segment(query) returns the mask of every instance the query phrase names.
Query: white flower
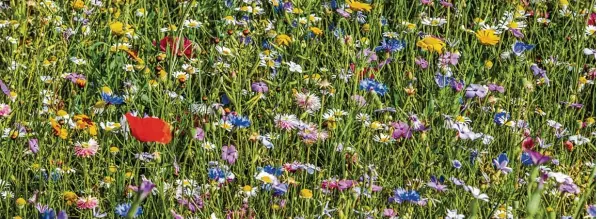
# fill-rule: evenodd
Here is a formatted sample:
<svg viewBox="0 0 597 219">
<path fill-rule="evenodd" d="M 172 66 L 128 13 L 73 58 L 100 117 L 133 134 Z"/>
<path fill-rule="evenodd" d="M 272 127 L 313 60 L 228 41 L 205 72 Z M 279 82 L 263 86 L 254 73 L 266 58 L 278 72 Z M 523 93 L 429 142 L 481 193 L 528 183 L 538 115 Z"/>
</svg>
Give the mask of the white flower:
<svg viewBox="0 0 597 219">
<path fill-rule="evenodd" d="M 483 140 L 482 138 L 483 144 L 487 145 L 492 143 L 494 139 L 494 137 L 486 134 L 483 134 Z"/>
<path fill-rule="evenodd" d="M 393 142 L 394 140 L 391 136 L 383 133 L 377 134 L 379 135 L 374 136 L 373 140 L 377 142 L 384 143 L 382 144 L 387 144 Z"/>
<path fill-rule="evenodd" d="M 110 122 L 102 122 L 101 121 L 100 126 L 103 130 L 109 131 L 118 132 L 118 130 L 121 126 L 120 123 Z"/>
<path fill-rule="evenodd" d="M 472 194 L 475 198 L 488 202 L 489 200 L 489 198 L 487 194 L 483 193 L 481 193 L 480 189 L 476 188 L 477 187 L 468 186 L 464 186 L 464 189 Z"/>
<path fill-rule="evenodd" d="M 226 47 L 220 46 L 216 46 L 216 49 L 221 55 L 230 56 L 232 55 L 232 50 Z"/>
<path fill-rule="evenodd" d="M 78 57 L 71 57 L 70 60 L 76 65 L 82 65 L 86 64 L 86 60 L 77 58 Z"/>
<path fill-rule="evenodd" d="M 564 182 L 572 183 L 573 181 L 573 179 L 569 176 L 565 174 L 558 172 L 549 172 L 548 175 L 549 177 L 553 178 L 559 183 L 566 183 Z"/>
<path fill-rule="evenodd" d="M 264 171 L 261 171 L 255 178 L 258 180 L 262 181 L 263 183 L 275 185 L 279 183 L 279 182 L 276 176 L 271 174 Z"/>
<path fill-rule="evenodd" d="M 302 73 L 302 67 L 299 65 L 293 62 L 288 62 L 286 63 L 289 67 L 289 71 L 291 72 L 295 72 Z"/>
<path fill-rule="evenodd" d="M 588 48 L 584 48 L 583 51 L 584 54 L 587 55 L 592 55 L 596 53 L 596 50 Z"/>
<path fill-rule="evenodd" d="M 140 8 L 136 10 L 135 15 L 138 17 L 142 17 L 146 15 L 147 13 L 147 12 L 144 8 Z"/>
<path fill-rule="evenodd" d="M 447 214 L 445 218 L 446 219 L 463 219 L 466 217 L 462 214 L 458 214 L 457 211 L 458 210 L 449 210 L 448 208 L 447 213 Z"/>
<path fill-rule="evenodd" d="M 205 141 L 207 142 L 202 143 L 201 146 L 203 149 L 208 150 L 212 150 L 216 148 L 216 146 L 212 143 Z"/>
<path fill-rule="evenodd" d="M 571 135 L 573 136 L 569 136 L 569 140 L 573 142 L 576 145 L 581 145 L 589 142 L 591 141 L 587 138 L 580 135 Z"/>
<path fill-rule="evenodd" d="M 432 26 L 441 26 L 446 23 L 447 23 L 447 20 L 443 18 L 432 18 L 426 17 L 428 18 L 424 18 L 421 22 L 423 25 Z"/>
<path fill-rule="evenodd" d="M 123 68 L 124 71 L 129 72 L 134 72 L 134 66 L 130 64 L 126 64 Z"/>
<path fill-rule="evenodd" d="M 184 26 L 190 28 L 197 28 L 201 27 L 202 23 L 198 21 L 191 19 L 187 20 L 186 19 L 183 23 Z"/>
</svg>

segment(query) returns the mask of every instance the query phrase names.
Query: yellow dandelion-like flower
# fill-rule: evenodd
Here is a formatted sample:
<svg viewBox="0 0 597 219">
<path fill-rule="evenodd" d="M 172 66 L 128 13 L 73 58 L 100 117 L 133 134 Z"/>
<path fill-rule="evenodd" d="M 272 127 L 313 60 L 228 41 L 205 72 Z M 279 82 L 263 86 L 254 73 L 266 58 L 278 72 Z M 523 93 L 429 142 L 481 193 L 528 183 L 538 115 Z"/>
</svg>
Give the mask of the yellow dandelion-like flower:
<svg viewBox="0 0 597 219">
<path fill-rule="evenodd" d="M 293 39 L 289 36 L 285 34 L 279 34 L 281 35 L 277 35 L 275 39 L 275 43 L 282 46 L 288 46 L 292 40 Z"/>
<path fill-rule="evenodd" d="M 476 32 L 476 36 L 483 46 L 484 45 L 492 45 L 490 46 L 496 45 L 499 41 L 500 40 L 499 36 L 496 35 L 494 30 L 488 29 L 484 29 L 486 30 L 480 30 Z"/>
<path fill-rule="evenodd" d="M 372 7 L 370 4 L 357 1 L 349 0 L 346 1 L 346 2 L 352 10 L 357 11 L 364 11 L 371 12 L 369 11 L 373 8 Z"/>
<path fill-rule="evenodd" d="M 443 47 L 444 49 L 445 44 L 443 41 L 437 38 L 429 36 L 426 37 L 416 43 L 416 45 L 426 51 L 436 52 L 441 54 L 442 52 Z"/>
</svg>

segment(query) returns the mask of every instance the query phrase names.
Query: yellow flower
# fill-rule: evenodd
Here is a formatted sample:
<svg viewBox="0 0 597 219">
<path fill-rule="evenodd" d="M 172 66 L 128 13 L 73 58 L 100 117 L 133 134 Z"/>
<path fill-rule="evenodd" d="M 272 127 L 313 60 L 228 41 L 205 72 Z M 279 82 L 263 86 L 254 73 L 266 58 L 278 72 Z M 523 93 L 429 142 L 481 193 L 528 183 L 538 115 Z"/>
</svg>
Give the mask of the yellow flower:
<svg viewBox="0 0 597 219">
<path fill-rule="evenodd" d="M 275 39 L 276 44 L 283 46 L 288 46 L 291 41 L 292 41 L 291 37 L 285 34 L 279 34 L 281 35 L 277 35 Z"/>
<path fill-rule="evenodd" d="M 114 146 L 113 146 L 111 147 L 110 147 L 109 151 L 114 154 L 119 152 L 119 148 Z"/>
<path fill-rule="evenodd" d="M 500 38 L 496 35 L 494 30 L 488 29 L 484 29 L 486 30 L 480 30 L 476 32 L 476 37 L 478 38 L 482 45 L 495 45 L 499 42 Z"/>
<path fill-rule="evenodd" d="M 116 22 L 111 23 L 109 26 L 113 34 L 117 35 L 121 35 L 124 34 L 125 30 L 124 29 L 124 24 L 121 22 L 116 21 Z"/>
<path fill-rule="evenodd" d="M 109 171 L 109 172 L 113 173 L 117 172 L 118 168 L 118 167 L 114 165 L 110 165 L 108 169 Z"/>
<path fill-rule="evenodd" d="M 324 33 L 323 32 L 320 28 L 316 27 L 311 27 L 310 29 L 313 33 L 314 34 L 318 36 L 320 36 Z"/>
<path fill-rule="evenodd" d="M 370 4 L 365 3 L 357 1 L 349 0 L 346 1 L 350 8 L 351 9 L 355 11 L 365 11 L 370 12 L 370 11 L 372 8 Z"/>
<path fill-rule="evenodd" d="M 17 216 L 13 217 L 13 219 L 22 219 L 22 217 L 20 216 Z"/>
<path fill-rule="evenodd" d="M 72 6 L 75 10 L 79 10 L 84 8 L 85 4 L 84 5 L 84 1 L 80 0 L 75 0 L 74 2 L 73 0 Z"/>
<path fill-rule="evenodd" d="M 370 30 L 370 25 L 368 24 L 364 24 L 362 27 L 362 31 L 365 32 L 369 32 Z"/>
<path fill-rule="evenodd" d="M 490 60 L 486 60 L 484 64 L 484 67 L 487 69 L 491 69 L 493 66 L 493 62 Z"/>
<path fill-rule="evenodd" d="M 76 201 L 78 197 L 75 193 L 70 191 L 67 191 L 63 193 L 63 199 L 68 202 L 66 203 L 69 205 L 75 202 L 76 202 Z"/>
<path fill-rule="evenodd" d="M 107 86 L 103 86 L 101 89 L 102 92 L 110 95 L 112 94 L 112 90 Z"/>
<path fill-rule="evenodd" d="M 304 189 L 300 190 L 300 197 L 302 198 L 311 199 L 313 195 L 312 191 L 308 189 Z"/>
<path fill-rule="evenodd" d="M 437 38 L 429 36 L 426 37 L 416 43 L 416 45 L 426 51 L 437 52 L 441 54 L 442 52 L 443 47 L 444 49 L 445 44 L 444 42 Z"/>
<path fill-rule="evenodd" d="M 23 198 L 19 198 L 16 200 L 16 204 L 19 209 L 22 209 L 27 203 L 25 199 Z"/>
</svg>

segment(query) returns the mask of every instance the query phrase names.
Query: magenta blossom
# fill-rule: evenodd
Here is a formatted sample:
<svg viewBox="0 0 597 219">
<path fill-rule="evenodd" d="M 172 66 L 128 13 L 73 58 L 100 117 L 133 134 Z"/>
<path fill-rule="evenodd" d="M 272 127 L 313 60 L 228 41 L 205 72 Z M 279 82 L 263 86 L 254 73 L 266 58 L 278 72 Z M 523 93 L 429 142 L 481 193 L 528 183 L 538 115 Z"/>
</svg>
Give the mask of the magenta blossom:
<svg viewBox="0 0 597 219">
<path fill-rule="evenodd" d="M 395 122 L 391 124 L 394 129 L 392 136 L 395 139 L 404 138 L 408 139 L 412 137 L 412 134 L 410 126 L 407 123 L 403 122 Z"/>
<path fill-rule="evenodd" d="M 426 60 L 423 58 L 419 57 L 415 59 L 415 63 L 423 69 L 426 69 L 427 68 L 429 64 L 428 64 L 427 60 Z"/>
</svg>

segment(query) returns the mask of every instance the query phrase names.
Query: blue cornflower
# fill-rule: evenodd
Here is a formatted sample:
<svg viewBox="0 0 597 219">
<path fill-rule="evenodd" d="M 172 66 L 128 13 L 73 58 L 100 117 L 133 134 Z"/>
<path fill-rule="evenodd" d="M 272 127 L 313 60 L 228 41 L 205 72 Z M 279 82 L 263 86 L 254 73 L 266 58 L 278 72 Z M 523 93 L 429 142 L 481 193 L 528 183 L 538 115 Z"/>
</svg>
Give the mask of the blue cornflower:
<svg viewBox="0 0 597 219">
<path fill-rule="evenodd" d="M 399 189 L 394 190 L 394 195 L 389 198 L 389 202 L 392 203 L 397 203 L 399 204 L 403 202 L 407 202 L 416 203 L 420 201 L 420 196 L 418 192 L 414 190 L 406 190 L 401 188 L 397 188 Z"/>
<path fill-rule="evenodd" d="M 478 156 L 478 152 L 477 150 L 473 150 L 472 152 L 471 150 L 470 156 L 469 156 L 471 164 L 473 165 L 475 164 L 475 160 L 476 160 Z"/>
<path fill-rule="evenodd" d="M 55 219 L 56 217 L 55 211 L 52 209 L 49 209 L 45 210 L 46 211 L 40 213 L 39 216 L 40 219 Z"/>
<path fill-rule="evenodd" d="M 510 115 L 506 112 L 500 112 L 494 115 L 494 122 L 500 126 L 505 124 L 510 119 Z"/>
<path fill-rule="evenodd" d="M 229 115 L 228 117 L 228 121 L 233 125 L 237 127 L 244 128 L 250 127 L 251 123 L 247 116 L 233 115 Z"/>
<path fill-rule="evenodd" d="M 277 176 L 279 176 L 283 173 L 283 169 L 281 168 L 277 168 L 270 165 L 265 165 L 267 166 L 263 167 L 263 171 L 270 174 Z"/>
<path fill-rule="evenodd" d="M 401 40 L 393 39 L 388 40 L 385 38 L 384 38 L 379 47 L 378 45 L 375 49 L 376 52 L 386 52 L 390 53 L 394 52 L 399 51 L 405 48 L 406 43 L 405 42 Z"/>
<path fill-rule="evenodd" d="M 452 160 L 452 164 L 454 168 L 459 169 L 463 166 L 462 165 L 460 161 L 458 160 Z"/>
<path fill-rule="evenodd" d="M 108 104 L 117 105 L 123 104 L 124 103 L 124 99 L 121 97 L 114 95 L 109 94 L 102 92 L 101 96 L 103 100 L 104 101 Z"/>
<path fill-rule="evenodd" d="M 267 40 L 263 40 L 261 46 L 262 44 L 262 48 L 268 50 L 272 48 L 272 46 L 270 44 Z"/>
<path fill-rule="evenodd" d="M 369 79 L 364 79 L 359 82 L 359 87 L 361 90 L 372 91 L 373 91 L 378 94 L 383 96 L 388 90 L 387 86 L 382 83 Z"/>
<path fill-rule="evenodd" d="M 225 178 L 226 176 L 225 172 L 220 168 L 217 167 L 213 168 L 213 167 L 208 169 L 208 177 L 213 180 L 217 180 Z"/>
<path fill-rule="evenodd" d="M 273 186 L 273 195 L 277 196 L 281 196 L 285 194 L 288 190 L 288 185 L 283 183 L 280 183 Z"/>
<path fill-rule="evenodd" d="M 383 16 L 381 16 L 380 19 L 380 23 L 382 26 L 386 26 L 388 24 L 388 20 Z"/>
<path fill-rule="evenodd" d="M 131 204 L 129 203 L 122 203 L 124 204 L 119 204 L 115 209 L 115 213 L 120 216 L 122 217 L 126 217 L 131 207 Z M 140 206 L 138 207 L 137 208 L 134 217 L 135 218 L 139 216 L 143 213 L 142 207 Z"/>
</svg>

